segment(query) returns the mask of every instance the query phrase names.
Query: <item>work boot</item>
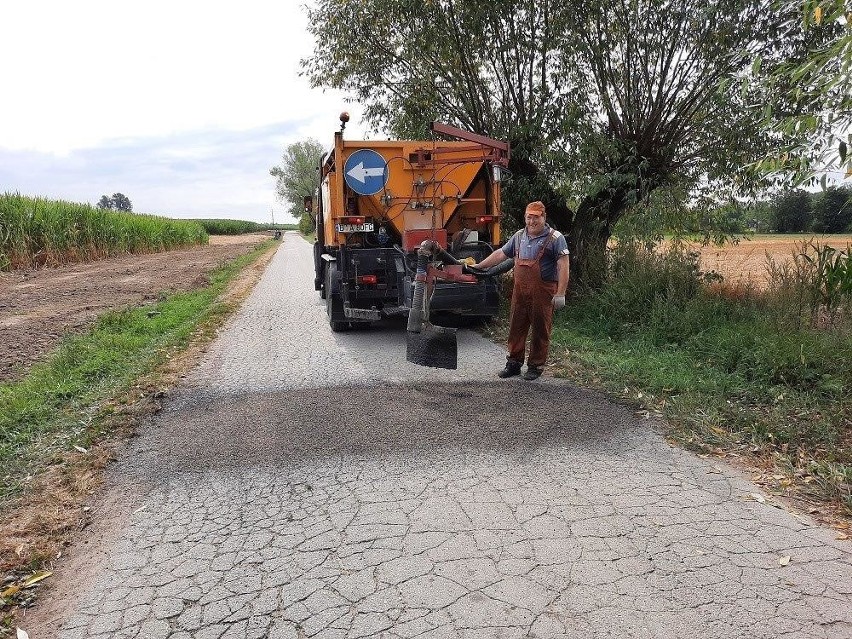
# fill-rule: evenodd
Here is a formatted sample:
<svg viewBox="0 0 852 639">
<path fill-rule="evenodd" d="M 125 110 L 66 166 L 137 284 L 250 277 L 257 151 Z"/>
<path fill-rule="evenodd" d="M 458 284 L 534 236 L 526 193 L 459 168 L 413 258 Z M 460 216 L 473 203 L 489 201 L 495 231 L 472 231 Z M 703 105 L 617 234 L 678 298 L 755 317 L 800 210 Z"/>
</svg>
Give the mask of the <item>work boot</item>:
<svg viewBox="0 0 852 639">
<path fill-rule="evenodd" d="M 521 374 L 521 364 L 512 361 L 508 361 L 504 369 L 498 372 L 498 377 L 503 378 L 508 378 L 517 375 Z"/>
<path fill-rule="evenodd" d="M 540 377 L 543 372 L 541 368 L 530 366 L 528 366 L 526 371 L 522 376 L 524 380 L 531 381 L 536 379 Z"/>
</svg>

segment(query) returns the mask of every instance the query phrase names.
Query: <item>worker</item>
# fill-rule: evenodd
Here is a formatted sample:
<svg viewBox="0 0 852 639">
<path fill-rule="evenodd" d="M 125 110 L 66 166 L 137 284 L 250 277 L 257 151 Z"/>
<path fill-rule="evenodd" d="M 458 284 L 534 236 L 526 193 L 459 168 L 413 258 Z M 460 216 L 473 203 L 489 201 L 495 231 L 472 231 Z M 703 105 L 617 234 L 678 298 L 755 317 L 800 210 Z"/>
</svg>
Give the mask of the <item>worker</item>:
<svg viewBox="0 0 852 639">
<path fill-rule="evenodd" d="M 520 375 L 525 356 L 528 333 L 530 344 L 526 370 L 523 375 L 524 380 L 533 380 L 539 377 L 547 360 L 552 325 L 553 311 L 565 307 L 565 298 L 569 277 L 569 251 L 565 236 L 546 224 L 546 212 L 544 204 L 540 200 L 528 204 L 525 211 L 525 228 L 520 230 L 503 246 L 473 267 L 487 269 L 514 256 L 514 285 L 511 303 L 508 342 L 508 353 L 506 366 L 497 374 L 501 379 Z"/>
</svg>

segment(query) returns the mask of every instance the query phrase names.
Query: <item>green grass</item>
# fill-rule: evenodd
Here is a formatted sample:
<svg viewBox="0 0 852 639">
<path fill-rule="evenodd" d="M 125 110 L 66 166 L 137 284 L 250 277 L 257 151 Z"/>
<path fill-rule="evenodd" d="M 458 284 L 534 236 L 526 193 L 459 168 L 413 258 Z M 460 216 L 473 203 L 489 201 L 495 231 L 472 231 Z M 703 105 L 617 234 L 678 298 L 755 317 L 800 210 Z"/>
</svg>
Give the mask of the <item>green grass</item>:
<svg viewBox="0 0 852 639">
<path fill-rule="evenodd" d="M 259 232 L 269 230 L 295 230 L 298 226 L 283 224 L 264 224 L 241 220 L 219 219 L 200 219 L 195 221 L 202 225 L 207 233 L 211 235 L 236 235 L 246 233 Z"/>
<path fill-rule="evenodd" d="M 184 347 L 200 326 L 224 315 L 228 308 L 215 300 L 233 276 L 267 249 L 271 241 L 213 272 L 208 286 L 200 290 L 168 296 L 153 305 L 108 313 L 102 316 L 89 334 L 66 340 L 48 361 L 34 367 L 22 381 L 0 384 L 0 466 L 3 470 L 0 488 L 0 504 L 20 493 L 25 478 L 51 462 L 52 457 L 77 445 L 86 447 L 101 435 L 111 402 L 131 389 L 136 380 L 152 371 L 163 362 L 169 353 Z"/>
<path fill-rule="evenodd" d="M 161 217 L 99 209 L 90 205 L 57 200 L 27 197 L 6 192 L 0 196 L 0 270 L 35 267 L 91 260 L 118 254 L 155 252 L 173 248 L 207 243 L 208 237 L 201 225 L 192 221 L 179 221 Z"/>
<path fill-rule="evenodd" d="M 850 313 L 835 315 L 833 325 L 818 324 L 808 303 L 790 302 L 795 295 L 810 296 L 809 290 L 782 286 L 773 291 L 729 297 L 704 283 L 689 256 L 623 255 L 614 261 L 615 278 L 599 293 L 575 300 L 555 318 L 551 354 L 560 362 L 557 374 L 606 388 L 610 393 L 667 417 L 673 436 L 688 447 L 706 452 L 723 450 L 762 456 L 798 477 L 807 489 L 842 505 L 852 514 L 852 332 Z M 790 321 L 791 308 L 802 310 L 802 321 Z M 852 310 L 852 300 L 845 298 L 843 304 Z"/>
</svg>

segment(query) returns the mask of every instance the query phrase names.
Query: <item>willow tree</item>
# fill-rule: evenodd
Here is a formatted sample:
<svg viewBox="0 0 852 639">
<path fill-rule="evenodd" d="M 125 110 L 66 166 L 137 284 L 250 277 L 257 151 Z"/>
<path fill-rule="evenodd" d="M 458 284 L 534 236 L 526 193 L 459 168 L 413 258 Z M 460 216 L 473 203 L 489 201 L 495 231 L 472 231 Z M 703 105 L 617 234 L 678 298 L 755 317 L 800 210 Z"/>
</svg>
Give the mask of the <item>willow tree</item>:
<svg viewBox="0 0 852 639">
<path fill-rule="evenodd" d="M 782 144 L 758 163 L 758 167 L 768 173 L 778 176 L 794 186 L 816 182 L 821 173 L 823 190 L 826 188 L 826 172 L 833 171 L 852 177 L 852 154 L 848 153 L 852 145 L 852 19 L 847 0 L 778 0 L 785 8 L 790 21 L 786 26 L 787 34 L 798 34 L 803 31 L 810 36 L 807 50 L 782 60 L 761 79 L 770 93 L 783 96 L 784 108 L 775 112 L 767 106 L 765 126 L 783 133 L 785 138 Z M 801 135 L 789 137 L 793 131 Z"/>
<path fill-rule="evenodd" d="M 289 145 L 284 149 L 280 165 L 273 166 L 270 170 L 270 175 L 276 178 L 276 193 L 280 201 L 289 205 L 288 212 L 293 218 L 300 219 L 304 214 L 304 197 L 314 193 L 318 177 L 318 169 L 322 155 L 325 150 L 322 144 L 314 139 L 310 138 Z"/>
<path fill-rule="evenodd" d="M 321 0 L 307 13 L 317 48 L 302 64 L 314 85 L 343 89 L 365 106 L 365 115 L 376 127 L 396 136 L 421 138 L 429 120 L 438 119 L 512 143 L 512 181 L 507 189 L 506 212 L 518 222 L 525 199 L 543 199 L 548 206 L 549 220 L 568 235 L 575 281 L 594 286 L 602 278 L 605 247 L 616 223 L 661 187 L 674 186 L 688 198 L 701 191 L 724 196 L 753 189 L 762 180 L 753 163 L 796 133 L 767 131 L 763 106 L 778 99 L 759 82 L 748 81 L 806 45 L 813 32 L 779 42 L 782 28 L 789 27 L 792 7 L 776 6 L 772 0 L 681 0 L 624 0 L 600 4 L 544 0 Z"/>
</svg>

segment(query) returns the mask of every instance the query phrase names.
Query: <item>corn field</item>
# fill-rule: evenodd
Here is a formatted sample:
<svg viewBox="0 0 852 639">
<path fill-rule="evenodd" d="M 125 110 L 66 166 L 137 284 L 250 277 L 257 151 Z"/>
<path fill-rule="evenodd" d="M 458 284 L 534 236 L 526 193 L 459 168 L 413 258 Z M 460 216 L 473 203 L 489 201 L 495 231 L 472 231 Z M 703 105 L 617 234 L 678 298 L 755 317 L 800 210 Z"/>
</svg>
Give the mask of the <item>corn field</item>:
<svg viewBox="0 0 852 639">
<path fill-rule="evenodd" d="M 247 233 L 259 232 L 276 227 L 280 227 L 284 225 L 261 224 L 249 221 L 224 219 L 197 219 L 196 221 L 204 227 L 208 234 L 215 235 L 237 235 Z"/>
<path fill-rule="evenodd" d="M 167 218 L 99 209 L 90 205 L 5 193 L 0 196 L 0 270 L 54 266 L 71 262 L 88 261 L 126 253 L 151 253 L 179 247 L 208 243 L 208 236 L 202 226 L 192 221 L 180 221 Z"/>
</svg>

